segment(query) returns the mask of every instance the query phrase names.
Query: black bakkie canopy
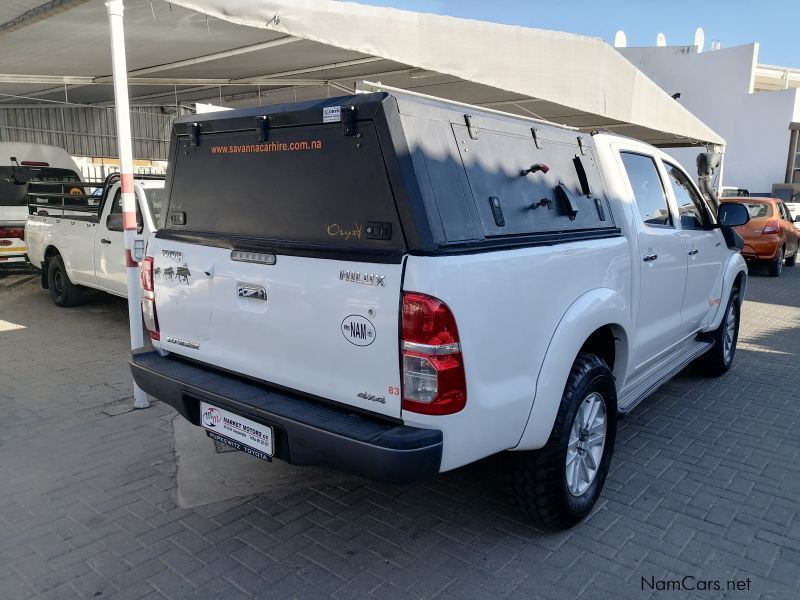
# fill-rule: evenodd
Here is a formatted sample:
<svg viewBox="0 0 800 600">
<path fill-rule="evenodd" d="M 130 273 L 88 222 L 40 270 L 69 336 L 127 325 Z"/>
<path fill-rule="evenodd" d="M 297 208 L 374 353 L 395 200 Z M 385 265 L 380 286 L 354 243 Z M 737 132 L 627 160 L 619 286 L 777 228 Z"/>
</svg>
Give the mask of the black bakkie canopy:
<svg viewBox="0 0 800 600">
<path fill-rule="evenodd" d="M 399 262 L 404 254 L 442 254 L 470 252 L 620 235 L 606 198 L 591 136 L 564 128 L 433 99 L 374 92 L 308 102 L 218 112 L 179 118 L 174 122 L 166 187 L 169 197 L 161 237 L 235 249 L 337 258 L 352 257 L 375 262 Z"/>
</svg>

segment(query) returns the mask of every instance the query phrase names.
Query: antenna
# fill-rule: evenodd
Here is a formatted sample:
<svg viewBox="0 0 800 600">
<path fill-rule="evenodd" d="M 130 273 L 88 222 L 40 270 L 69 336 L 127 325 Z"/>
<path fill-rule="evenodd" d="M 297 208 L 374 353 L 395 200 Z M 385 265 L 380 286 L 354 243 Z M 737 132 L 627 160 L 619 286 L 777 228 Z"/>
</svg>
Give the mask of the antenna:
<svg viewBox="0 0 800 600">
<path fill-rule="evenodd" d="M 622 30 L 618 30 L 615 35 L 614 42 L 614 48 L 622 48 L 627 47 L 627 40 L 625 32 Z"/>
<path fill-rule="evenodd" d="M 705 36 L 704 31 L 702 27 L 697 27 L 695 31 L 693 44 L 696 48 L 698 53 L 701 53 L 703 50 L 705 40 Z"/>
<path fill-rule="evenodd" d="M 666 45 L 666 38 L 664 33 L 660 32 L 657 35 L 656 42 L 656 46 L 661 47 L 665 47 Z"/>
</svg>

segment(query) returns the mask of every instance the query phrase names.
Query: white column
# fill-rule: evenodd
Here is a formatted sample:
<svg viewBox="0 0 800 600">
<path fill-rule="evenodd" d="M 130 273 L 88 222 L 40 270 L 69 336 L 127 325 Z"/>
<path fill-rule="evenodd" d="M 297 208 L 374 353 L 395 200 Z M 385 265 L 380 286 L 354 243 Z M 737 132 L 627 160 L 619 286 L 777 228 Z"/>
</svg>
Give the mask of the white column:
<svg viewBox="0 0 800 600">
<path fill-rule="evenodd" d="M 135 241 L 143 238 L 137 233 L 136 210 L 136 203 L 134 187 L 130 114 L 123 18 L 123 0 L 107 0 L 106 4 L 110 29 L 113 79 L 115 98 L 118 155 L 120 162 L 120 172 L 123 208 L 124 238 L 124 257 L 127 274 L 127 292 L 131 346 L 132 350 L 144 346 L 144 339 L 141 313 L 138 263 L 134 257 Z M 133 382 L 134 408 L 147 408 L 149 404 L 146 394 Z"/>
</svg>

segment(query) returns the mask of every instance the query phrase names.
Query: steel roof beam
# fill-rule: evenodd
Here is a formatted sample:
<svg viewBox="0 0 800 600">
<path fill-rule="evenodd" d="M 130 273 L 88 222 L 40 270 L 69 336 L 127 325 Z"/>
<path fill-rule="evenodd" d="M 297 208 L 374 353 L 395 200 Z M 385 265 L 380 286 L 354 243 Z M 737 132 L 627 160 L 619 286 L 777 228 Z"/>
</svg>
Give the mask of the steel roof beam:
<svg viewBox="0 0 800 600">
<path fill-rule="evenodd" d="M 301 38 L 289 36 L 250 45 L 191 58 L 164 64 L 132 70 L 128 72 L 129 77 L 149 74 L 203 63 L 237 56 L 301 41 Z M 96 77 L 96 83 L 112 82 L 112 76 Z"/>
</svg>

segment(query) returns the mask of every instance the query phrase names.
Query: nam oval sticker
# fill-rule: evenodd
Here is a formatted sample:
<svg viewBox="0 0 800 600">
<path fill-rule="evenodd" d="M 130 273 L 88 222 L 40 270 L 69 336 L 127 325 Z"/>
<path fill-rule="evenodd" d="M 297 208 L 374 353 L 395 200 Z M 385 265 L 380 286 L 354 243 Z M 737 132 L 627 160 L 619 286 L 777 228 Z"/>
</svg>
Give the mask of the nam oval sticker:
<svg viewBox="0 0 800 600">
<path fill-rule="evenodd" d="M 341 331 L 346 340 L 351 343 L 358 346 L 368 346 L 375 340 L 376 334 L 374 327 L 368 319 L 359 315 L 348 315 L 342 322 L 341 327 Z"/>
</svg>

